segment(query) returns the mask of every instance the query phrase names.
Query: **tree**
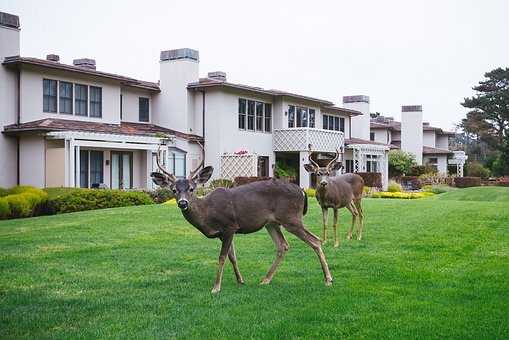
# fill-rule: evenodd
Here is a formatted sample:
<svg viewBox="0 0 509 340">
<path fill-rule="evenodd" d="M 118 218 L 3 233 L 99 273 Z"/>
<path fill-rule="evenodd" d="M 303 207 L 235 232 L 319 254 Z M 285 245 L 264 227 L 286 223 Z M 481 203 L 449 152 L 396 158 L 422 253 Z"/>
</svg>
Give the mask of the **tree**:
<svg viewBox="0 0 509 340">
<path fill-rule="evenodd" d="M 460 125 L 463 130 L 473 138 L 488 145 L 492 149 L 497 150 L 498 154 L 497 158 L 494 162 L 496 168 L 491 169 L 498 174 L 509 174 L 509 68 L 498 68 L 485 74 L 485 80 L 480 81 L 478 85 L 472 88 L 477 92 L 473 97 L 464 99 L 463 106 L 472 110 L 467 113 L 467 117 L 463 119 Z"/>
<path fill-rule="evenodd" d="M 389 153 L 389 177 L 401 176 L 401 175 L 409 173 L 412 167 L 416 165 L 415 157 L 413 154 L 399 150 L 390 150 Z"/>
</svg>

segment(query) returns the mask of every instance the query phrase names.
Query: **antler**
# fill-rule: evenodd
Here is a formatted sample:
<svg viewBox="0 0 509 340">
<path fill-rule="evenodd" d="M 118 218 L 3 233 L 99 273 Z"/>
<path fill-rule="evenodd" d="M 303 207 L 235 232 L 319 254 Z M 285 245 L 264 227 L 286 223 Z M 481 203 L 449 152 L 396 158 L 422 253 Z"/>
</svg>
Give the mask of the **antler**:
<svg viewBox="0 0 509 340">
<path fill-rule="evenodd" d="M 312 158 L 313 151 L 312 153 L 311 148 L 309 148 L 308 158 L 311 164 L 317 169 L 321 168 L 320 167 Z"/>
<path fill-rule="evenodd" d="M 330 171 L 330 167 L 336 162 L 339 157 L 340 154 L 338 149 L 336 147 L 336 152 L 334 158 L 328 163 L 326 167 L 327 171 Z"/>
<path fill-rule="evenodd" d="M 156 155 L 156 162 L 159 169 L 167 176 L 168 176 L 169 180 L 173 182 L 173 183 L 176 182 L 176 177 L 172 174 L 165 170 L 165 168 L 161 165 L 160 158 L 160 154 L 161 144 L 159 144 L 158 149 Z"/>
<path fill-rule="evenodd" d="M 193 170 L 191 171 L 189 175 L 189 179 L 192 179 L 203 165 L 204 165 L 204 148 L 203 146 L 200 142 L 196 141 L 196 143 L 200 146 L 202 153 L 201 161 L 199 165 Z"/>
</svg>

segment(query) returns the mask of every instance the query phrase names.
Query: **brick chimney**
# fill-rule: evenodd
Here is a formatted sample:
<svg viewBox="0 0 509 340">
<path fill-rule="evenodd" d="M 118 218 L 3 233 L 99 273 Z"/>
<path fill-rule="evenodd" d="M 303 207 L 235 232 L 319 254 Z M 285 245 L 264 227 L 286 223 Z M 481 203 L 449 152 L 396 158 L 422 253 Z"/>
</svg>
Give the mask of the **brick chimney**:
<svg viewBox="0 0 509 340">
<path fill-rule="evenodd" d="M 85 58 L 81 58 L 79 59 L 74 59 L 73 61 L 73 65 L 76 66 L 88 69 L 95 70 L 96 70 L 96 63 L 95 59 Z"/>
</svg>

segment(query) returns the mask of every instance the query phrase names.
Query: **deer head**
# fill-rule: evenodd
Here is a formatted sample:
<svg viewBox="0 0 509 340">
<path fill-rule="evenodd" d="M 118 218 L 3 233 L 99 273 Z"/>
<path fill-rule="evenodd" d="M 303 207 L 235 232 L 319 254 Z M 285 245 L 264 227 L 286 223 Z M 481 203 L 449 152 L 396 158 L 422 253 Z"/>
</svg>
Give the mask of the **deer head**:
<svg viewBox="0 0 509 340">
<path fill-rule="evenodd" d="M 340 153 L 337 148 L 334 158 L 328 163 L 326 167 L 320 167 L 312 158 L 312 153 L 310 150 L 308 157 L 310 163 L 303 165 L 307 172 L 316 174 L 318 183 L 323 187 L 327 186 L 329 182 L 329 178 L 332 173 L 342 168 L 341 162 L 337 162 L 339 157 Z"/>
<path fill-rule="evenodd" d="M 189 209 L 194 198 L 196 197 L 194 192 L 198 184 L 204 184 L 209 180 L 213 172 L 213 167 L 207 166 L 200 170 L 204 163 L 203 151 L 203 147 L 199 142 L 198 144 L 202 150 L 202 159 L 199 165 L 193 170 L 189 174 L 188 178 L 184 179 L 178 179 L 163 167 L 160 161 L 160 145 L 156 157 L 157 166 L 162 172 L 152 172 L 151 175 L 154 183 L 162 187 L 169 187 L 173 192 L 176 198 L 177 204 L 180 209 L 184 211 Z"/>
</svg>

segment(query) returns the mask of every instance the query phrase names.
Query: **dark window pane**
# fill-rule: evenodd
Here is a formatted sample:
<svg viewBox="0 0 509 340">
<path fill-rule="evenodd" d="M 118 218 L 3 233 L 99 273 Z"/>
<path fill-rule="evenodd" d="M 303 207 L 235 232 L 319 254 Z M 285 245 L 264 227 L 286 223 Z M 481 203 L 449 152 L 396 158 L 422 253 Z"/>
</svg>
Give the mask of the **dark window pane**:
<svg viewBox="0 0 509 340">
<path fill-rule="evenodd" d="M 73 100 L 73 90 L 72 92 L 73 85 L 72 83 L 60 81 L 59 96 L 60 102 L 59 106 L 60 110 L 59 109 L 60 113 L 72 114 L 73 112 L 72 106 Z"/>
<path fill-rule="evenodd" d="M 88 150 L 80 150 L 80 187 L 83 188 L 87 188 L 89 187 L 88 180 L 88 167 L 89 161 L 88 157 L 89 153 Z"/>
<path fill-rule="evenodd" d="M 289 106 L 288 115 L 288 127 L 291 128 L 295 126 L 295 106 Z"/>
<path fill-rule="evenodd" d="M 122 121 L 123 117 L 123 96 L 124 95 L 120 94 L 120 118 Z"/>
<path fill-rule="evenodd" d="M 272 108 L 271 104 L 266 103 L 265 106 L 265 131 L 267 132 L 271 132 L 272 110 Z"/>
<path fill-rule="evenodd" d="M 88 114 L 88 89 L 86 85 L 75 84 L 75 114 L 78 115 L 83 116 L 87 116 Z"/>
<path fill-rule="evenodd" d="M 255 102 L 253 101 L 248 100 L 248 111 L 247 115 L 248 125 L 248 130 L 253 130 L 254 132 L 254 126 L 255 108 Z"/>
<path fill-rule="evenodd" d="M 139 100 L 139 121 L 142 122 L 149 122 L 149 99 L 147 98 L 140 97 Z"/>
<path fill-rule="evenodd" d="M 340 131 L 345 132 L 345 119 L 343 118 L 339 118 L 340 122 Z"/>
<path fill-rule="evenodd" d="M 259 131 L 263 131 L 263 112 L 264 104 L 261 102 L 256 102 L 256 130 Z"/>
<path fill-rule="evenodd" d="M 57 113 L 57 80 L 43 79 L 43 111 L 46 112 Z"/>
<path fill-rule="evenodd" d="M 323 115 L 322 120 L 323 118 L 323 129 L 328 129 L 328 117 L 327 115 Z"/>
<path fill-rule="evenodd" d="M 246 100 L 241 98 L 239 98 L 238 117 L 238 123 L 239 129 L 246 129 Z"/>
<path fill-rule="evenodd" d="M 91 185 L 103 183 L 103 152 L 101 151 L 90 151 L 90 181 Z"/>
<path fill-rule="evenodd" d="M 334 130 L 338 131 L 340 129 L 339 118 L 340 117 L 334 117 Z"/>
<path fill-rule="evenodd" d="M 330 130 L 334 130 L 334 117 L 332 116 L 328 116 L 328 129 Z"/>
<path fill-rule="evenodd" d="M 375 133 L 374 132 L 370 132 L 370 141 L 374 141 L 375 139 Z"/>
<path fill-rule="evenodd" d="M 315 110 L 313 109 L 309 109 L 309 126 L 310 128 L 314 128 L 315 126 Z"/>
<path fill-rule="evenodd" d="M 98 87 L 90 86 L 90 117 L 102 117 L 102 88 Z"/>
</svg>

